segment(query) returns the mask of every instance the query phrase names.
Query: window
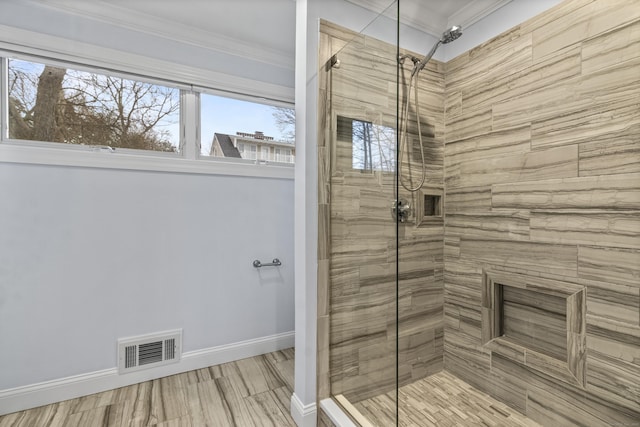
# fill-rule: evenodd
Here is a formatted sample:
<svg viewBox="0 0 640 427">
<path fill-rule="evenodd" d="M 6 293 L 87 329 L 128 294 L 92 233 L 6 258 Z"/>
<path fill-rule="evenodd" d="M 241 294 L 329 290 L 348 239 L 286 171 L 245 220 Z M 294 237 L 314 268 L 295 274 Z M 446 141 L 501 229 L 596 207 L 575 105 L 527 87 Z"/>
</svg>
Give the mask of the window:
<svg viewBox="0 0 640 427">
<path fill-rule="evenodd" d="M 293 163 L 295 118 L 293 109 L 269 105 L 206 94 L 202 94 L 200 98 L 201 124 L 201 156 L 222 157 L 239 157 L 243 159 Z M 279 147 L 287 147 L 288 156 L 279 155 Z M 232 145 L 238 149 L 233 150 Z"/>
<path fill-rule="evenodd" d="M 269 155 L 270 153 L 269 146 L 263 145 L 260 149 L 260 160 L 267 161 L 271 160 Z"/>
<path fill-rule="evenodd" d="M 244 142 L 238 142 L 237 144 L 237 148 L 240 154 L 241 158 L 245 159 L 256 160 L 257 158 L 257 149 L 256 145 L 252 144 L 242 143 Z"/>
<path fill-rule="evenodd" d="M 292 158 L 291 149 L 285 148 L 276 148 L 275 151 L 275 162 L 291 163 L 293 162 Z"/>
<path fill-rule="evenodd" d="M 64 66 L 46 64 L 14 59 L 9 59 L 8 64 L 9 119 L 8 123 L 9 139 L 28 140 L 80 145 L 89 145 L 166 152 L 177 152 L 179 148 L 180 93 L 178 89 L 119 77 L 77 70 Z"/>
<path fill-rule="evenodd" d="M 4 43 L 0 41 L 0 93 L 0 129 L 0 154 L 8 153 L 12 162 L 115 168 L 124 167 L 145 170 L 240 174 L 254 176 L 292 176 L 292 172 L 274 168 L 237 168 L 233 163 L 249 163 L 268 164 L 275 161 L 274 147 L 279 146 L 289 148 L 291 163 L 295 154 L 294 135 L 295 119 L 293 109 L 260 102 L 253 102 L 211 95 L 205 81 L 198 80 L 200 90 L 186 83 L 170 81 L 171 75 L 164 71 L 158 72 L 162 77 L 147 77 L 148 64 L 141 58 L 142 67 L 131 64 L 131 74 L 121 70 L 112 71 L 109 62 L 102 63 L 93 58 L 93 66 L 76 63 L 72 65 L 61 60 L 3 51 Z M 207 162 L 200 159 L 230 157 L 230 162 Z M 113 155 L 109 157 L 96 156 L 96 152 Z M 175 158 L 182 158 L 190 161 L 175 163 Z M 241 98 L 252 99 L 249 95 L 237 94 Z M 39 52 L 44 56 L 51 50 Z M 248 86 L 259 92 L 259 87 Z M 60 150 L 61 156 L 51 150 Z"/>
</svg>

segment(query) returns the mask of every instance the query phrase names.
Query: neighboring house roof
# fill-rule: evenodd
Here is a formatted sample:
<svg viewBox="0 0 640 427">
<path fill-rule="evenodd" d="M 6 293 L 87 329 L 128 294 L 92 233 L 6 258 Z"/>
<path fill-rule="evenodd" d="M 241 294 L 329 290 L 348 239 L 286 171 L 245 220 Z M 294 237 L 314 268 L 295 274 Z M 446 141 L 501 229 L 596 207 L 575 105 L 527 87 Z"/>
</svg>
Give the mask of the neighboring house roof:
<svg viewBox="0 0 640 427">
<path fill-rule="evenodd" d="M 220 147 L 223 153 L 224 157 L 230 157 L 241 158 L 240 152 L 238 150 L 234 145 L 229 135 L 225 134 L 215 133 L 214 136 L 214 140 L 217 140 Z"/>
</svg>

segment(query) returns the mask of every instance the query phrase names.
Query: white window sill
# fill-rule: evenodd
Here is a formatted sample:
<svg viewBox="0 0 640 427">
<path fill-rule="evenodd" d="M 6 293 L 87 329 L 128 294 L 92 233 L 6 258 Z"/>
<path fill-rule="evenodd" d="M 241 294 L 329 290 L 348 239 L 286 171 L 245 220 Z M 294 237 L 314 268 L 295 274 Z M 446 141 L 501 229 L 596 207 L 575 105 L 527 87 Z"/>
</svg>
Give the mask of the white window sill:
<svg viewBox="0 0 640 427">
<path fill-rule="evenodd" d="M 197 160 L 186 159 L 179 157 L 153 156 L 153 153 L 148 155 L 125 154 L 103 150 L 98 151 L 70 150 L 59 148 L 24 146 L 12 144 L 0 144 L 0 163 L 40 164 L 45 165 L 113 169 L 148 171 L 174 173 L 184 173 L 272 178 L 279 179 L 294 179 L 294 169 L 293 164 L 287 165 L 262 164 L 234 162 L 205 158 Z"/>
</svg>

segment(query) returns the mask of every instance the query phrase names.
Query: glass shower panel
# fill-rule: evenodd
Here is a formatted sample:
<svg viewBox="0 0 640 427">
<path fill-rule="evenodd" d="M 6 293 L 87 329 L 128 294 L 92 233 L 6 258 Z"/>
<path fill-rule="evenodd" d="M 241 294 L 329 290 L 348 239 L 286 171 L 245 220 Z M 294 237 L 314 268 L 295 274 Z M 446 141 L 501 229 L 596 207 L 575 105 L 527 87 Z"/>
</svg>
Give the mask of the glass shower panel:
<svg viewBox="0 0 640 427">
<path fill-rule="evenodd" d="M 324 389 L 355 419 L 366 419 L 375 426 L 396 425 L 397 355 L 397 278 L 396 223 L 391 208 L 396 197 L 397 91 L 397 4 L 393 3 L 361 32 L 357 33 L 327 22 L 321 22 L 320 31 L 321 45 L 319 79 L 320 95 L 319 152 L 319 253 L 319 298 L 327 303 L 327 319 L 318 318 L 321 326 L 325 319 L 328 326 L 328 349 L 324 363 L 321 350 L 319 386 L 321 399 Z M 370 410 L 383 413 L 372 417 Z"/>
<path fill-rule="evenodd" d="M 443 370 L 444 336 L 443 310 L 444 306 L 444 225 L 443 212 L 444 180 L 444 100 L 445 96 L 444 63 L 432 59 L 426 60 L 424 56 L 431 43 L 425 34 L 424 52 L 414 52 L 399 48 L 398 152 L 397 183 L 398 205 L 406 209 L 406 215 L 398 224 L 397 239 L 398 279 L 398 420 L 400 425 L 431 425 L 420 410 L 430 400 L 425 398 L 425 389 L 432 388 L 424 381 Z M 406 28 L 401 21 L 400 46 Z M 421 63 L 425 67 L 415 72 Z M 404 16 L 400 2 L 400 16 Z"/>
<path fill-rule="evenodd" d="M 319 397 L 331 396 L 364 425 L 385 426 L 460 425 L 636 425 L 640 415 L 638 404 L 638 261 L 640 254 L 636 203 L 638 151 L 630 143 L 637 134 L 637 80 L 639 19 L 630 1 L 615 8 L 605 2 L 578 1 L 565 3 L 444 63 L 432 58 L 439 45 L 456 41 L 462 30 L 456 26 L 413 39 L 416 29 L 405 26 L 420 9 L 415 2 L 409 14 L 398 13 L 408 1 L 390 6 L 395 15 L 380 14 L 364 31 L 354 33 L 324 21 L 321 26 L 319 157 Z M 563 37 L 567 25 L 582 19 L 596 25 L 581 39 Z M 551 34 L 555 43 L 535 38 L 533 34 Z M 417 53 L 395 47 L 418 46 Z M 603 113 L 607 120 L 592 120 Z"/>
</svg>

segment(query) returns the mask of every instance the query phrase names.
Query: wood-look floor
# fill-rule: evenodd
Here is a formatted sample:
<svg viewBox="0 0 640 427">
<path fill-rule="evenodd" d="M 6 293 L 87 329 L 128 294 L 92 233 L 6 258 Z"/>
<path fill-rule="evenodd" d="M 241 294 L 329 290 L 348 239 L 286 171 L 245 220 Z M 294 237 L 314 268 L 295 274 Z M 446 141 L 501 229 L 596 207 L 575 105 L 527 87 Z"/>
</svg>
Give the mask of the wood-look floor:
<svg viewBox="0 0 640 427">
<path fill-rule="evenodd" d="M 398 425 L 408 427 L 465 427 L 488 426 L 541 427 L 537 423 L 475 388 L 446 371 L 442 371 L 438 373 L 400 388 L 399 393 L 399 404 Z M 375 427 L 395 426 L 395 391 L 353 404 L 359 412 Z"/>
<path fill-rule="evenodd" d="M 0 417 L 0 427 L 65 427 L 122 426 L 192 427 L 229 427 L 274 426 L 279 427 L 296 426 L 290 415 L 289 406 L 293 388 L 294 352 L 292 348 L 263 355 L 176 375 L 20 412 L 10 414 Z"/>
</svg>

